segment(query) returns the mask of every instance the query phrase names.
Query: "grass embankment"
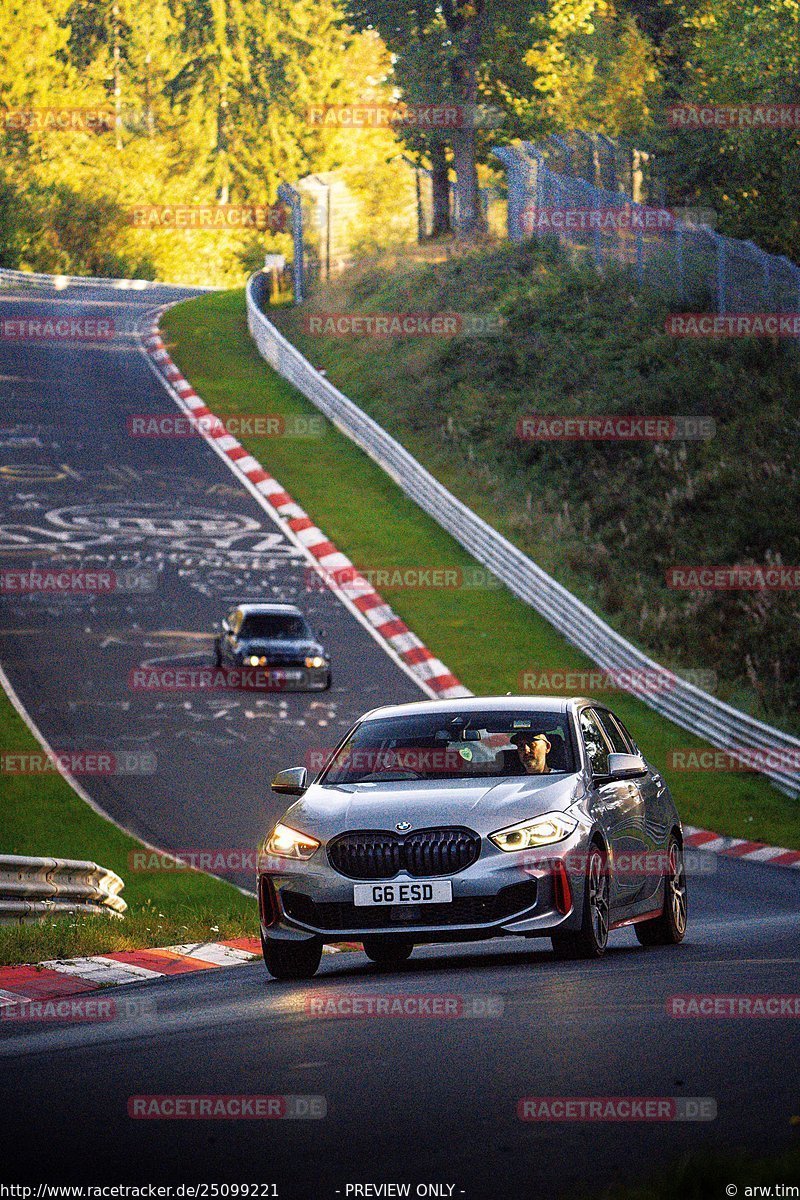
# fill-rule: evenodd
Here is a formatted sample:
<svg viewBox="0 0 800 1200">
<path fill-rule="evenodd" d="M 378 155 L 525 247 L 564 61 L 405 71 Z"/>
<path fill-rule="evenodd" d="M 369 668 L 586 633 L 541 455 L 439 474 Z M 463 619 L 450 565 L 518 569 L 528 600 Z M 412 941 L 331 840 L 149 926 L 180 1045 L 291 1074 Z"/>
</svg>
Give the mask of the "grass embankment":
<svg viewBox="0 0 800 1200">
<path fill-rule="evenodd" d="M 800 471 L 796 450 L 800 416 L 800 358 L 790 345 L 757 338 L 679 339 L 665 335 L 666 304 L 661 296 L 640 291 L 626 276 L 568 262 L 554 247 L 530 243 L 422 264 L 389 258 L 366 264 L 320 288 L 301 310 L 276 310 L 275 322 L 344 391 L 412 451 L 445 485 L 643 650 L 673 669 L 716 670 L 720 698 L 791 731 L 800 733 L 800 609 L 797 591 L 684 592 L 666 586 L 666 571 L 682 565 L 800 562 Z M 314 337 L 304 331 L 304 316 L 314 310 L 336 313 L 473 312 L 502 314 L 507 323 L 501 337 Z M 528 441 L 517 437 L 518 419 L 528 416 L 653 415 L 709 418 L 716 426 L 713 438 L 697 441 Z M 685 309 L 709 309 L 707 298 L 688 300 Z"/>
<path fill-rule="evenodd" d="M 312 439 L 243 437 L 244 444 L 309 512 L 328 536 L 361 568 L 460 568 L 468 573 L 476 566 L 463 549 L 403 494 L 386 474 L 328 423 L 322 436 Z M 398 613 L 475 694 L 519 693 L 522 669 L 542 671 L 589 670 L 592 664 L 531 609 L 500 586 L 437 590 L 433 588 L 382 589 Z M 248 336 L 242 291 L 209 295 L 170 310 L 162 325 L 171 356 L 211 408 L 220 415 L 261 413 L 281 415 L 286 421 L 315 414 L 313 406 L 262 361 Z M 784 796 L 757 775 L 739 772 L 667 773 L 684 821 L 737 835 L 800 848 L 796 802 Z M 674 748 L 700 748 L 704 745 L 624 692 L 602 694 L 632 728 L 647 755 L 664 769 Z M 454 480 L 445 472 L 439 472 L 450 486 Z"/>
<path fill-rule="evenodd" d="M 123 919 L 79 916 L 49 918 L 37 924 L 0 926 L 0 964 L 37 962 L 52 959 L 257 934 L 256 902 L 228 884 L 193 870 L 138 872 L 131 870 L 131 852 L 142 850 L 142 844 L 93 811 L 56 771 L 35 775 L 3 775 L 0 808 L 1 850 L 6 854 L 91 860 L 118 873 L 126 882 L 122 895 L 129 907 Z M 0 743 L 6 752 L 39 752 L 39 746 L 0 688 Z"/>
</svg>

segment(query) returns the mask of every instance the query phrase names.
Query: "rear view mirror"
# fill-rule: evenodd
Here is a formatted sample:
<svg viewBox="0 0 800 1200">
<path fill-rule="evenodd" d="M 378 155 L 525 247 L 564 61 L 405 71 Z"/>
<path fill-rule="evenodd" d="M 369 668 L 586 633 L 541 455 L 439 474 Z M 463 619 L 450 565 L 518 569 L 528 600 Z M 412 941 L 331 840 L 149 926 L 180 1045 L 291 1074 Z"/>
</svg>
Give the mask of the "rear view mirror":
<svg viewBox="0 0 800 1200">
<path fill-rule="evenodd" d="M 272 780 L 271 787 L 275 793 L 302 796 L 307 788 L 307 770 L 303 766 L 279 771 Z"/>
<path fill-rule="evenodd" d="M 617 753 L 611 753 L 608 757 L 608 775 L 614 779 L 626 779 L 641 776 L 647 774 L 647 766 L 643 758 L 639 754 Z"/>
</svg>

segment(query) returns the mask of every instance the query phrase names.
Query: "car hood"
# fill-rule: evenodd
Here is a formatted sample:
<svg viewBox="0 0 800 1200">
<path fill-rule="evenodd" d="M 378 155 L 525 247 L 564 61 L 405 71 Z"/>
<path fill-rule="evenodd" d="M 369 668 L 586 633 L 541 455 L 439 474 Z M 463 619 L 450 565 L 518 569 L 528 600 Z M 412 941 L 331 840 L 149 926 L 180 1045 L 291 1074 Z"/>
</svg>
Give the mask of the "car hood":
<svg viewBox="0 0 800 1200">
<path fill-rule="evenodd" d="M 563 811 L 583 795 L 585 788 L 582 775 L 554 775 L 477 781 L 465 780 L 363 784 L 339 786 L 312 785 L 300 800 L 293 804 L 282 819 L 299 830 L 326 840 L 346 830 L 365 829 L 382 829 L 394 831 L 397 822 L 409 822 L 411 828 L 402 832 L 442 825 L 461 825 L 485 835 L 511 824 L 552 811 Z"/>
<path fill-rule="evenodd" d="M 324 655 L 323 647 L 317 642 L 309 639 L 282 639 L 244 638 L 239 640 L 237 647 L 241 652 L 247 655 L 262 655 L 267 657 L 274 655 L 303 657 L 307 656 Z"/>
</svg>

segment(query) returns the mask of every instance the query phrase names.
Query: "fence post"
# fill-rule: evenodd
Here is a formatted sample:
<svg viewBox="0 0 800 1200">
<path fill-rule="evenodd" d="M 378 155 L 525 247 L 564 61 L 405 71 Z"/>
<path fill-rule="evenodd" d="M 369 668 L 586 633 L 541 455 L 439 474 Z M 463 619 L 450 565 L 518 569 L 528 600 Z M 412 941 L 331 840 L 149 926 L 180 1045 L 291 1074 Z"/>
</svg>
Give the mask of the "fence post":
<svg viewBox="0 0 800 1200">
<path fill-rule="evenodd" d="M 684 251 L 684 224 L 679 220 L 676 224 L 677 240 L 677 259 L 678 281 L 678 295 L 681 303 L 685 303 Z"/>
<path fill-rule="evenodd" d="M 573 160 L 573 150 L 563 137 L 554 134 L 549 136 L 549 140 L 562 152 L 567 170 L 567 174 L 571 176 L 575 175 Z"/>
<path fill-rule="evenodd" d="M 520 241 L 526 236 L 522 221 L 526 198 L 530 193 L 531 172 L 536 171 L 536 202 L 538 207 L 542 158 L 540 152 L 531 147 L 535 161 L 530 161 L 527 144 L 523 144 L 525 148 L 505 146 L 494 148 L 491 153 L 505 165 L 507 175 L 508 209 L 507 221 L 509 241 Z"/>
<path fill-rule="evenodd" d="M 717 288 L 717 310 L 721 315 L 726 313 L 726 279 L 727 249 L 724 237 L 714 233 L 717 259 L 716 264 Z"/>
<path fill-rule="evenodd" d="M 617 151 L 616 144 L 610 138 L 603 134 L 596 134 L 598 141 L 605 146 L 607 152 L 610 169 L 608 181 L 608 190 L 613 191 L 617 191 Z"/>
<path fill-rule="evenodd" d="M 643 232 L 641 228 L 637 228 L 635 243 L 637 282 L 641 288 L 644 284 L 644 261 L 643 238 Z"/>
<path fill-rule="evenodd" d="M 294 304 L 301 304 L 305 298 L 304 261 L 304 238 L 302 204 L 302 200 L 299 192 L 289 184 L 283 183 L 278 188 L 277 194 L 279 199 L 290 207 L 291 212 L 293 244 L 294 248 L 293 265 Z"/>
</svg>

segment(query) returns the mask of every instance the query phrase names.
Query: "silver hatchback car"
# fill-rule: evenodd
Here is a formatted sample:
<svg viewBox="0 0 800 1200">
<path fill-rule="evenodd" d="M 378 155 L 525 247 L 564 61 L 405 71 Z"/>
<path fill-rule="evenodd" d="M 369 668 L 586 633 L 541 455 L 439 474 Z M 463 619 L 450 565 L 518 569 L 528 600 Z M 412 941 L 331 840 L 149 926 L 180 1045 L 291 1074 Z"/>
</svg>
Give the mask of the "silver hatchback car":
<svg viewBox="0 0 800 1200">
<path fill-rule="evenodd" d="M 467 941 L 502 936 L 549 937 L 557 956 L 593 959 L 603 954 L 610 930 L 632 923 L 642 945 L 679 944 L 686 931 L 687 895 L 681 822 L 665 780 L 643 757 L 623 723 L 605 706 L 584 698 L 493 697 L 403 704 L 369 711 L 351 730 L 312 784 L 303 767 L 281 771 L 272 782 L 273 791 L 298 797 L 260 846 L 258 884 L 262 942 L 267 969 L 278 980 L 313 977 L 325 943 L 357 939 L 374 962 L 388 967 L 406 961 L 416 944 Z"/>
</svg>

